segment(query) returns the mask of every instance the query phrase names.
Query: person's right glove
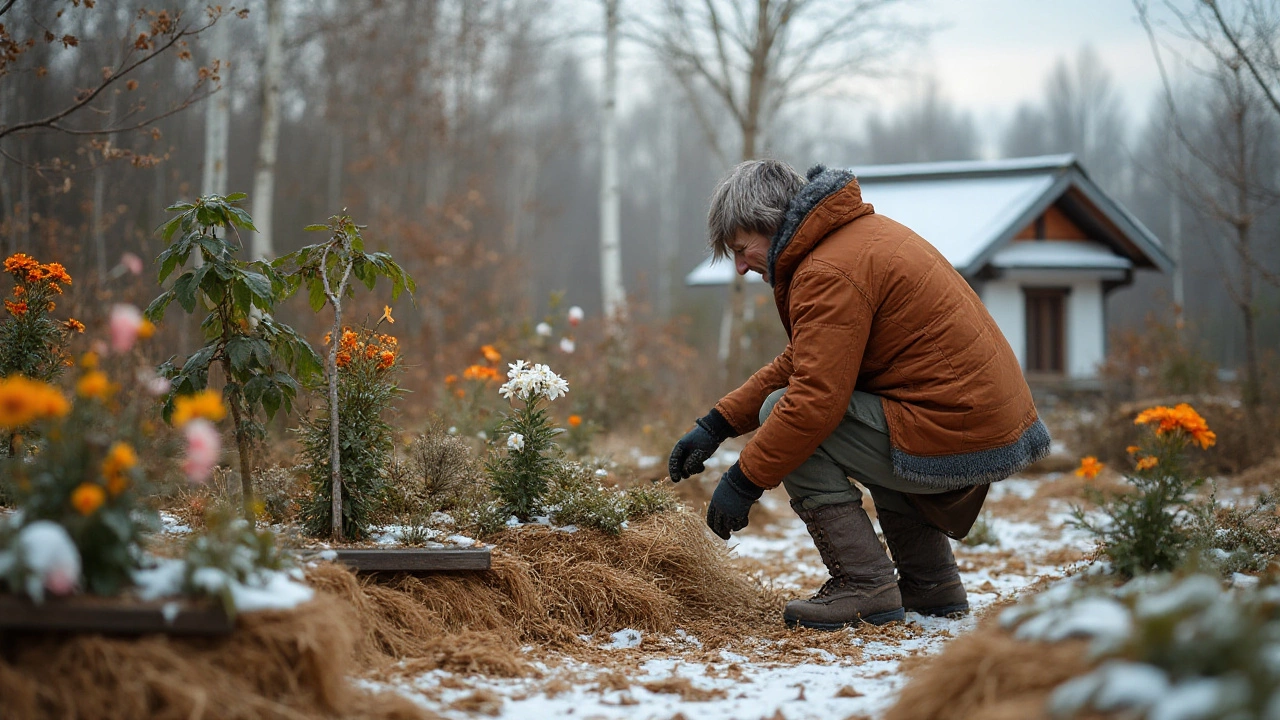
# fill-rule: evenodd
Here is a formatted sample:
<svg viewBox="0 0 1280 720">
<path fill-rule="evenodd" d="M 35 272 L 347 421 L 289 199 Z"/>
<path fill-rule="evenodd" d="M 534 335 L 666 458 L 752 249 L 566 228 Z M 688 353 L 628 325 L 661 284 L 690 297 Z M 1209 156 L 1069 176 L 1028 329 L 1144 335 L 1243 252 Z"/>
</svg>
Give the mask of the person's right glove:
<svg viewBox="0 0 1280 720">
<path fill-rule="evenodd" d="M 707 525 L 715 534 L 725 540 L 729 539 L 731 534 L 747 527 L 751 508 L 764 492 L 763 488 L 751 482 L 741 470 L 739 464 L 735 462 L 723 475 L 709 502 L 706 518 Z"/>
<path fill-rule="evenodd" d="M 705 469 L 704 461 L 713 455 L 724 440 L 735 435 L 733 428 L 717 409 L 713 408 L 707 415 L 697 420 L 696 425 L 677 442 L 669 457 L 669 476 L 673 484 L 701 472 Z"/>
</svg>

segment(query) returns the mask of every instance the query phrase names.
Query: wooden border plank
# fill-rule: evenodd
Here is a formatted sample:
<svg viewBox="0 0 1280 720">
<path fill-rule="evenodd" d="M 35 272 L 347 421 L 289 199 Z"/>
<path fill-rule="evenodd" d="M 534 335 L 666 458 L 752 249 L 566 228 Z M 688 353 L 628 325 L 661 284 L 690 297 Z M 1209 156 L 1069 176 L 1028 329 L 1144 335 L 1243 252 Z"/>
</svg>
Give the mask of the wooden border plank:
<svg viewBox="0 0 1280 720">
<path fill-rule="evenodd" d="M 389 548 L 385 549 L 348 549 L 336 550 L 338 561 L 360 572 L 421 572 L 444 571 L 479 571 L 491 569 L 491 550 L 486 548 L 437 549 Z"/>
<path fill-rule="evenodd" d="M 195 604 L 188 601 L 163 601 L 147 602 L 87 597 L 51 598 L 41 605 L 36 605 L 27 598 L 10 595 L 0 595 L 0 631 L 17 631 L 98 632 L 106 634 L 136 635 L 158 633 L 174 635 L 226 635 L 234 630 L 234 623 L 219 606 L 207 603 Z"/>
</svg>

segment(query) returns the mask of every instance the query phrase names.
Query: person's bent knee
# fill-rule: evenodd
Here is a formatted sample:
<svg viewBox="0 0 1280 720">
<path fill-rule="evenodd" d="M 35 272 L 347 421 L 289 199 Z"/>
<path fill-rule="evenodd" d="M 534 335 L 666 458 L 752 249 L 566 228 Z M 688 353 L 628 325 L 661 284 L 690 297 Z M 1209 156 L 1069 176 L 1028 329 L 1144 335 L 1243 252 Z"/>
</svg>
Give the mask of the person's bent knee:
<svg viewBox="0 0 1280 720">
<path fill-rule="evenodd" d="M 763 424 L 773 408 L 785 393 L 787 388 L 781 388 L 770 393 L 762 404 L 759 415 L 759 422 Z"/>
</svg>

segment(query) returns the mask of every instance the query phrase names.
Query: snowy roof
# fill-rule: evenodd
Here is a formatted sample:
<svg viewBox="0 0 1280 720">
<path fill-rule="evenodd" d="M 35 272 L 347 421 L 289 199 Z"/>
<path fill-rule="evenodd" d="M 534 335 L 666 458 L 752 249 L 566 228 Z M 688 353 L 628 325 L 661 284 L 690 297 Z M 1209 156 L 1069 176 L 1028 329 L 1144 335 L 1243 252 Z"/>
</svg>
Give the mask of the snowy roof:
<svg viewBox="0 0 1280 720">
<path fill-rule="evenodd" d="M 1111 242 L 1095 244 L 1087 255 L 1081 247 L 1061 250 L 1076 262 L 1091 261 L 1088 265 L 1070 266 L 1105 268 L 1155 267 L 1167 272 L 1173 263 L 1153 234 L 1092 182 L 1071 154 L 991 161 L 971 161 L 854 167 L 864 198 L 878 212 L 907 226 L 934 245 L 964 276 L 971 276 L 986 266 L 1011 267 L 993 262 L 1014 237 L 1048 209 L 1071 192 L 1070 208 L 1093 228 L 1093 235 Z M 731 262 L 712 264 L 709 258 L 685 277 L 688 285 L 716 285 L 729 283 L 735 271 Z M 1007 258 L 1021 259 L 1028 250 L 1019 250 Z M 1043 255 L 1038 261 L 1049 262 Z"/>
<path fill-rule="evenodd" d="M 990 265 L 1000 268 L 1019 269 L 1098 269 L 1102 268 L 1125 269 L 1133 267 L 1133 262 L 1127 258 L 1116 254 L 1111 248 L 1100 243 L 1085 241 L 1055 241 L 1049 242 L 1022 241 L 1011 243 L 995 253 L 990 260 Z"/>
<path fill-rule="evenodd" d="M 727 284 L 736 271 L 732 259 L 722 259 L 717 261 L 713 258 L 708 258 L 686 276 L 685 283 L 690 286 L 717 285 Z M 763 278 L 760 274 L 750 270 L 746 275 L 746 282 L 751 283 L 764 283 Z"/>
</svg>

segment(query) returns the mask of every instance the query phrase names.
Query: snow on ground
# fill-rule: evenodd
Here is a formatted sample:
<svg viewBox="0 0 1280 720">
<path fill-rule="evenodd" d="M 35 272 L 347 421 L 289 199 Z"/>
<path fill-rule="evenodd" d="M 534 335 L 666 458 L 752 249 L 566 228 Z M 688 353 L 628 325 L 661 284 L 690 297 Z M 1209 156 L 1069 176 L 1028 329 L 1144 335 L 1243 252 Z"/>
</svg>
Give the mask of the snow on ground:
<svg viewBox="0 0 1280 720">
<path fill-rule="evenodd" d="M 764 645 L 780 641 L 745 639 L 731 650 L 709 653 L 697 639 L 682 631 L 664 638 L 632 630 L 588 638 L 590 660 L 556 655 L 539 648 L 524 648 L 541 677 L 506 679 L 436 670 L 393 680 L 362 680 L 369 689 L 393 690 L 446 717 L 461 719 L 489 713 L 505 718 L 673 718 L 677 713 L 688 720 L 742 718 L 877 718 L 891 705 L 907 680 L 902 664 L 939 651 L 948 640 L 975 627 L 974 615 L 957 619 L 928 618 L 909 612 L 905 625 L 845 630 L 831 642 L 786 656 L 812 659 L 784 662 Z M 995 542 L 974 547 L 953 544 L 972 606 L 977 614 L 1010 600 L 1041 579 L 1062 577 L 1081 562 L 1092 546 L 1083 533 L 1067 525 L 1072 496 L 1069 478 L 1049 474 L 1043 478 L 1016 478 L 994 485 L 983 514 Z M 743 569 L 796 596 L 808 596 L 826 579 L 826 571 L 804 527 L 778 492 L 767 494 L 761 520 L 729 542 Z"/>
</svg>

